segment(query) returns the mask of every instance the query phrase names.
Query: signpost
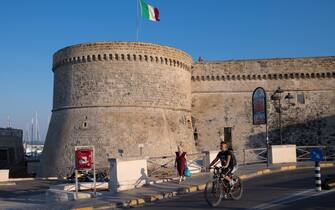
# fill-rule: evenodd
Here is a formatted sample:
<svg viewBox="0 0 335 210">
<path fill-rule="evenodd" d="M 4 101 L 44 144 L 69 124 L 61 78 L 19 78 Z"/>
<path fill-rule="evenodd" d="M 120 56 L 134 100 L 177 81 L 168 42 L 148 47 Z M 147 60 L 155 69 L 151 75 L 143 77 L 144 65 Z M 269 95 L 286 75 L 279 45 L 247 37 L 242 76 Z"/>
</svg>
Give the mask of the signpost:
<svg viewBox="0 0 335 210">
<path fill-rule="evenodd" d="M 269 140 L 268 133 L 267 114 L 267 103 L 266 94 L 265 90 L 261 87 L 259 87 L 255 89 L 252 95 L 252 109 L 253 125 L 258 125 L 265 124 L 266 126 L 266 135 L 267 153 L 267 166 L 269 166 Z"/>
<path fill-rule="evenodd" d="M 320 161 L 324 160 L 322 150 L 318 148 L 313 148 L 310 153 L 310 159 L 313 161 L 315 161 L 315 179 L 316 191 L 321 191 L 321 178 L 320 165 Z"/>
<path fill-rule="evenodd" d="M 78 199 L 78 188 L 79 190 L 78 181 L 78 171 L 86 170 L 90 170 L 93 169 L 93 173 L 94 189 L 94 198 L 96 195 L 96 180 L 95 161 L 95 153 L 94 146 L 75 146 L 75 180 L 76 196 Z"/>
</svg>

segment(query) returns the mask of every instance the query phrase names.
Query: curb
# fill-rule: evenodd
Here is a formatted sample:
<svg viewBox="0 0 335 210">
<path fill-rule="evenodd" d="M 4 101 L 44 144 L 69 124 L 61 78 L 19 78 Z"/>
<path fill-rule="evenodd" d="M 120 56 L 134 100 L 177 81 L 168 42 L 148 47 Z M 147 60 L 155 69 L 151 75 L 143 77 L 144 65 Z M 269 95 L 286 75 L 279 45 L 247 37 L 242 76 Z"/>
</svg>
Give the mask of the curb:
<svg viewBox="0 0 335 210">
<path fill-rule="evenodd" d="M 17 184 L 14 182 L 0 182 L 0 186 L 12 186 Z"/>
<path fill-rule="evenodd" d="M 174 178 L 166 178 L 158 180 L 153 181 L 149 181 L 149 182 L 145 184 L 147 185 L 151 185 L 156 184 L 163 183 L 171 181 L 175 181 L 179 179 L 180 178 L 176 177 Z"/>
<path fill-rule="evenodd" d="M 31 177 L 27 178 L 9 178 L 8 180 L 4 181 L 0 181 L 0 183 L 2 182 L 6 182 L 21 181 L 28 181 L 43 180 L 66 180 L 66 177 L 61 178 L 55 177 L 42 177 L 44 178 L 40 177 L 37 178 Z"/>
<path fill-rule="evenodd" d="M 100 207 L 96 206 L 92 206 L 80 208 L 75 208 L 72 210 L 87 210 L 96 209 L 119 208 L 127 208 L 140 206 L 148 203 L 169 198 L 175 197 L 178 195 L 182 195 L 199 191 L 204 191 L 206 184 L 202 184 L 194 185 L 178 189 L 178 191 L 166 192 L 160 194 L 150 195 L 140 198 L 133 199 L 123 202 L 119 202 L 114 205 L 111 203 L 105 204 Z M 268 174 L 281 172 L 286 171 L 304 169 L 310 168 L 314 168 L 314 166 L 303 166 L 290 165 L 286 166 L 282 166 L 278 169 L 260 169 L 253 173 L 241 175 L 239 176 L 241 180 L 245 180 L 256 177 Z M 319 166 L 325 168 L 330 167 L 334 167 L 335 163 L 321 163 Z M 165 180 L 163 181 L 159 180 L 149 184 L 152 184 L 166 182 Z M 335 187 L 335 181 L 334 183 L 327 184 L 331 186 L 331 187 Z M 174 180 L 173 178 L 168 180 Z"/>
</svg>

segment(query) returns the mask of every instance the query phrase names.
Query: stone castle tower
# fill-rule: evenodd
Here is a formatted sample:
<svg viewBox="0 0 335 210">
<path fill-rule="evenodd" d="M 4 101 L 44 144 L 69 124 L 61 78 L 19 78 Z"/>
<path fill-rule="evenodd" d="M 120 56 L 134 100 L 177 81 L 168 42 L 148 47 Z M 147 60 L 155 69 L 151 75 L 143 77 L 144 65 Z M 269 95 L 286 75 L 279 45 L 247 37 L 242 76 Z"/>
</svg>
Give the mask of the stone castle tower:
<svg viewBox="0 0 335 210">
<path fill-rule="evenodd" d="M 266 90 L 268 99 L 279 86 L 284 90 L 281 98 L 285 109 L 282 114 L 282 135 L 285 144 L 309 145 L 335 145 L 335 57 L 286 58 L 268 59 L 220 61 L 193 63 L 192 58 L 186 53 L 174 48 L 147 43 L 131 42 L 96 42 L 76 45 L 64 48 L 55 53 L 53 62 L 54 86 L 53 112 L 42 157 L 42 176 L 65 176 L 74 165 L 74 146 L 79 145 L 94 145 L 96 149 L 96 162 L 98 168 L 108 168 L 107 158 L 121 156 L 160 156 L 173 154 L 178 144 L 183 144 L 187 152 L 217 149 L 218 143 L 223 138 L 231 143 L 237 154 L 237 158 L 241 161 L 244 149 L 265 147 L 265 125 L 252 125 L 251 96 L 255 88 L 262 87 Z M 272 144 L 278 143 L 278 115 L 272 101 L 268 100 L 268 116 L 270 140 Z M 288 92 L 293 98 L 294 106 L 288 108 L 285 104 L 285 96 Z M 254 158 L 257 154 L 246 154 L 246 158 Z"/>
<path fill-rule="evenodd" d="M 96 163 L 98 168 L 108 167 L 107 157 L 115 156 L 152 156 L 171 155 L 176 149 L 178 144 L 182 144 L 188 152 L 195 152 L 195 146 L 193 142 L 193 131 L 191 123 L 191 72 L 192 58 L 183 51 L 169 47 L 152 44 L 135 42 L 99 42 L 76 45 L 64 48 L 55 53 L 53 63 L 54 85 L 53 111 L 42 157 L 42 176 L 64 176 L 74 164 L 74 146 L 79 145 L 94 145 L 96 150 Z"/>
</svg>

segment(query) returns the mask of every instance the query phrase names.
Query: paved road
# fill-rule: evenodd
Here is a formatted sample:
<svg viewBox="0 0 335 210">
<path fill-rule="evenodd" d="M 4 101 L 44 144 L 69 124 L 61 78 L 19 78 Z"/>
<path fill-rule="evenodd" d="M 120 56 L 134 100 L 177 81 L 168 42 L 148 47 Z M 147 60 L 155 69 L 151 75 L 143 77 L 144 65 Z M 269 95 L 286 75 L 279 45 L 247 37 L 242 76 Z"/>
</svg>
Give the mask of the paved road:
<svg viewBox="0 0 335 210">
<path fill-rule="evenodd" d="M 37 205 L 45 203 L 45 193 L 49 186 L 53 184 L 61 183 L 60 181 L 34 180 L 30 181 L 17 181 L 15 185 L 8 186 L 2 185 L 0 187 L 0 210 L 5 209 L 23 209 L 31 207 L 35 207 Z"/>
<path fill-rule="evenodd" d="M 296 210 L 301 209 L 334 209 L 335 203 L 335 190 L 316 192 L 314 190 L 314 169 L 306 169 L 300 170 L 271 174 L 251 179 L 244 182 L 244 187 L 245 191 L 243 197 L 240 201 L 224 200 L 218 208 L 223 209 L 292 209 Z M 203 193 L 194 193 L 192 194 L 188 194 L 181 197 L 165 201 L 158 202 L 141 207 L 140 209 L 153 209 L 157 210 L 174 209 L 174 210 L 181 209 L 213 209 L 208 206 L 204 199 Z M 322 171 L 323 175 L 330 174 L 335 174 L 335 168 L 327 168 Z"/>
<path fill-rule="evenodd" d="M 8 186 L 4 185 L 0 187 L 0 198 L 8 198 L 21 196 L 26 197 L 24 196 L 29 196 L 39 194 L 43 192 L 43 193 L 48 189 L 50 185 L 61 183 L 63 183 L 61 181 L 51 180 L 30 180 L 28 181 L 18 181 L 17 180 L 16 185 L 10 185 Z"/>
</svg>

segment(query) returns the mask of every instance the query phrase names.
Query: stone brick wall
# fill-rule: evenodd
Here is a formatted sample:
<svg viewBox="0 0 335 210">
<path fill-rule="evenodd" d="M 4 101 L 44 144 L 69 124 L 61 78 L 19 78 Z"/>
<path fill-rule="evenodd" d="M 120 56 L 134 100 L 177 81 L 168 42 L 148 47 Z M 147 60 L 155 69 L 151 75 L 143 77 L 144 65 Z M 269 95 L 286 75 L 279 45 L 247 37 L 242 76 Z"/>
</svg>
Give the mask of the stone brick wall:
<svg viewBox="0 0 335 210">
<path fill-rule="evenodd" d="M 53 60 L 54 84 L 53 112 L 42 157 L 42 176 L 65 176 L 74 165 L 74 146 L 79 145 L 94 145 L 97 153 L 97 168 L 108 168 L 107 157 L 118 157 L 123 150 L 123 156 L 153 156 L 172 155 L 179 143 L 183 144 L 187 152 L 218 149 L 218 143 L 226 128 L 232 128 L 232 146 L 237 152 L 240 161 L 242 157 L 242 149 L 265 147 L 265 125 L 252 126 L 251 94 L 255 88 L 262 87 L 266 90 L 268 99 L 278 86 L 285 91 L 282 95 L 283 106 L 288 109 L 282 112 L 283 143 L 294 143 L 298 145 L 335 144 L 335 57 L 323 57 L 216 61 L 192 65 L 192 58 L 184 52 L 174 48 L 141 42 L 98 42 L 80 44 L 64 48 L 55 53 Z M 273 144 L 279 143 L 278 116 L 271 101 L 268 100 L 269 137 Z M 284 97 L 288 93 L 293 95 L 295 105 L 288 107 Z"/>
<path fill-rule="evenodd" d="M 265 125 L 256 126 L 252 125 L 252 105 L 251 98 L 253 90 L 258 87 L 263 87 L 267 92 L 268 99 L 279 86 L 285 91 L 282 96 L 282 101 L 286 109 L 284 96 L 289 92 L 294 96 L 294 101 L 296 105 L 283 112 L 282 117 L 284 143 L 295 143 L 299 145 L 328 144 L 335 145 L 335 95 L 335 57 L 316 57 L 318 58 L 274 59 L 210 62 L 195 65 L 192 70 L 192 114 L 194 126 L 199 134 L 199 139 L 196 147 L 201 150 L 216 149 L 219 141 L 219 136 L 223 134 L 225 127 L 232 127 L 232 147 L 238 151 L 240 161 L 242 155 L 241 151 L 245 148 L 265 147 Z M 268 104 L 270 139 L 274 143 L 279 143 L 278 115 L 269 99 Z M 304 95 L 305 104 L 301 104 L 297 99 L 298 95 Z"/>
<path fill-rule="evenodd" d="M 195 148 L 192 137 L 191 110 L 191 77 L 190 68 L 192 61 L 191 57 L 179 50 L 168 47 L 143 43 L 113 42 L 82 44 L 65 48 L 57 52 L 54 56 L 54 89 L 53 112 L 42 157 L 42 177 L 51 175 L 64 176 L 74 164 L 74 145 L 94 145 L 96 149 L 97 168 L 108 168 L 107 157 L 117 157 L 122 149 L 124 156 L 152 156 L 171 155 L 176 150 L 177 144 L 182 143 L 187 151 L 194 152 Z M 142 153 L 140 148 L 143 144 Z"/>
</svg>

